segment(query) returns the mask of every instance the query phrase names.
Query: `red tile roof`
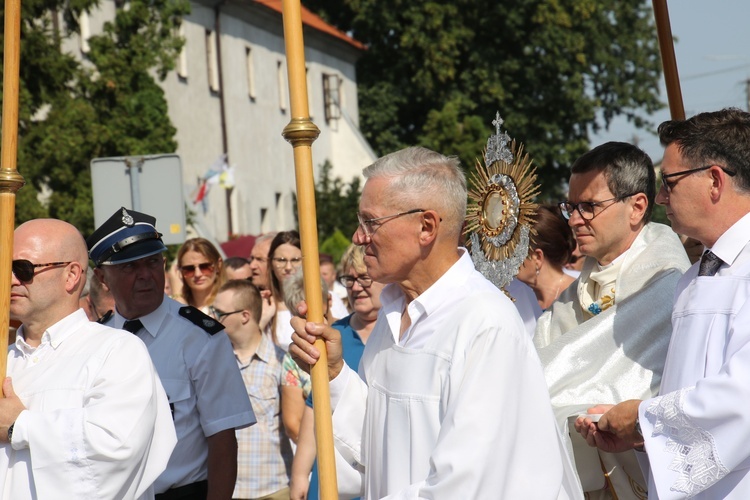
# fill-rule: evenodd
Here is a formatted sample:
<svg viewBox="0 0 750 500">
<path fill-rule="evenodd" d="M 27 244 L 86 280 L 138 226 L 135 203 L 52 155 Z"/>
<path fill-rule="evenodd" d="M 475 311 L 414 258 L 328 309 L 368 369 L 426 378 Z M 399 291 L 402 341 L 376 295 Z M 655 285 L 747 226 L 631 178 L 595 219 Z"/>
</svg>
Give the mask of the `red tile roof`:
<svg viewBox="0 0 750 500">
<path fill-rule="evenodd" d="M 326 22 L 317 15 L 313 13 L 303 6 L 301 6 L 301 16 L 303 24 L 341 40 L 361 50 L 365 50 L 365 45 L 349 36 Z M 256 2 L 269 8 L 281 14 L 282 12 L 282 0 L 255 0 Z"/>
</svg>

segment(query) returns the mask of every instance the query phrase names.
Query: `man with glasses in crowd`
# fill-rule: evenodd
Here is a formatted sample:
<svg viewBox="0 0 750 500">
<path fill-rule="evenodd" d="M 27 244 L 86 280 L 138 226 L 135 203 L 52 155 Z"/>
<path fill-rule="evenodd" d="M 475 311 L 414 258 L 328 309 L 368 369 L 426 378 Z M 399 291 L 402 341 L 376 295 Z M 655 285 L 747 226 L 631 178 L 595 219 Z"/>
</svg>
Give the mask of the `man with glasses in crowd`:
<svg viewBox="0 0 750 500">
<path fill-rule="evenodd" d="M 342 360 L 340 333 L 336 329 L 295 318 L 292 353 L 304 367 L 315 362 L 320 356 L 312 341 L 321 336 L 327 343 L 334 437 L 337 449 L 353 468 L 363 473 L 362 490 L 366 498 L 509 498 L 577 498 L 574 473 L 557 431 L 537 355 L 511 300 L 475 270 L 468 251 L 457 247 L 466 211 L 466 183 L 459 161 L 417 146 L 386 155 L 364 170 L 365 183 L 359 207 L 359 225 L 352 242 L 365 247 L 365 263 L 369 278 L 387 284 L 380 297 L 382 307 L 359 364 L 359 374 Z"/>
<path fill-rule="evenodd" d="M 659 396 L 641 401 L 637 399 L 620 403 L 602 416 L 597 428 L 589 419 L 580 419 L 575 425 L 591 444 L 612 451 L 646 449 L 641 455 L 650 466 L 649 498 L 739 499 L 750 498 L 750 368 L 750 114 L 738 109 L 727 109 L 716 112 L 702 113 L 687 120 L 664 122 L 658 129 L 661 142 L 666 148 L 662 165 L 662 186 L 656 201 L 664 205 L 675 230 L 699 241 L 707 248 L 700 262 L 687 271 L 677 287 L 672 315 L 673 331 Z M 591 409 L 600 414 L 606 407 Z"/>
<path fill-rule="evenodd" d="M 237 480 L 232 498 L 241 499 L 289 500 L 289 476 L 292 460 L 292 452 L 289 440 L 284 433 L 281 417 L 281 387 L 284 372 L 282 362 L 286 351 L 274 344 L 270 336 L 263 334 L 259 324 L 262 306 L 259 290 L 247 280 L 230 280 L 222 285 L 210 309 L 213 316 L 222 324 L 234 350 L 235 362 L 242 375 L 247 395 L 252 403 L 258 424 L 237 431 L 238 451 Z"/>
<path fill-rule="evenodd" d="M 559 204 L 563 215 L 574 232 L 580 251 L 586 258 L 581 274 L 539 320 L 534 340 L 543 364 L 553 406 L 565 437 L 578 414 L 583 413 L 594 403 L 615 403 L 626 399 L 651 397 L 658 391 L 671 331 L 670 317 L 671 301 L 677 282 L 689 264 L 680 240 L 669 227 L 650 221 L 655 195 L 655 172 L 650 158 L 634 145 L 610 141 L 593 149 L 576 160 L 571 169 L 568 200 Z M 592 449 L 573 431 L 572 448 L 583 490 L 592 498 L 641 499 L 647 485 L 634 454 L 614 455 Z"/>
<path fill-rule="evenodd" d="M 167 249 L 155 227 L 156 219 L 148 215 L 123 208 L 116 212 L 87 239 L 90 257 L 96 266 L 95 275 L 106 284 L 115 298 L 115 314 L 107 321 L 108 325 L 130 331 L 146 344 L 169 400 L 178 440 L 167 469 L 154 484 L 158 499 L 186 498 L 195 499 L 230 499 L 234 488 L 237 469 L 237 444 L 234 429 L 254 424 L 255 418 L 227 336 L 220 333 L 223 328 L 221 324 L 191 306 L 185 306 L 164 295 L 164 258 L 162 254 Z"/>
<path fill-rule="evenodd" d="M 153 498 L 152 484 L 165 469 L 176 440 L 167 399 L 145 347 L 129 333 L 111 329 L 89 321 L 78 301 L 85 283 L 88 260 L 85 242 L 76 228 L 66 222 L 50 219 L 37 219 L 22 224 L 15 230 L 11 280 L 10 317 L 23 323 L 8 351 L 7 377 L 3 384 L 4 398 L 0 398 L 0 497 L 7 499 L 60 498 Z"/>
</svg>

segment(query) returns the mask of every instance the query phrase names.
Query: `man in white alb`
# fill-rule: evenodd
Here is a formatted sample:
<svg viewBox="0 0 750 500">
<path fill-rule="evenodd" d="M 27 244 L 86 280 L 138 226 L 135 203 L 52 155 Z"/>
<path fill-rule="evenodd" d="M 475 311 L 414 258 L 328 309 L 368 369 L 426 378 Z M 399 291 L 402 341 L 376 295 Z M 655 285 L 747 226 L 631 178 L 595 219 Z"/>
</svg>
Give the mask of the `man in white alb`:
<svg viewBox="0 0 750 500">
<path fill-rule="evenodd" d="M 359 374 L 342 360 L 340 338 L 337 330 L 296 319 L 291 352 L 304 365 L 315 362 L 319 354 L 311 343 L 319 335 L 327 341 L 335 442 L 337 449 L 355 469 L 362 471 L 362 492 L 365 498 L 420 498 L 451 499 L 463 498 L 544 499 L 578 498 L 572 468 L 558 435 L 539 360 L 513 302 L 475 270 L 467 250 L 456 247 L 466 211 L 466 183 L 458 161 L 417 146 L 386 155 L 363 171 L 367 180 L 360 201 L 359 224 L 352 241 L 365 247 L 365 263 L 370 277 L 388 285 L 381 294 L 382 308 L 361 360 Z"/>
<path fill-rule="evenodd" d="M 750 357 L 750 114 L 737 109 L 726 109 L 718 112 L 702 113 L 687 120 L 664 122 L 658 130 L 661 141 L 666 148 L 662 165 L 662 185 L 656 201 L 664 205 L 675 230 L 700 241 L 706 248 L 704 255 L 682 278 L 677 288 L 672 316 L 673 330 L 659 396 L 644 400 L 628 400 L 608 409 L 597 425 L 587 418 L 579 418 L 575 426 L 591 445 L 613 451 L 635 449 L 646 451 L 638 456 L 650 472 L 649 498 L 663 500 L 683 498 L 710 499 L 750 499 Z M 608 406 L 591 408 L 591 413 L 602 413 Z"/>
<path fill-rule="evenodd" d="M 85 242 L 76 228 L 65 222 L 51 219 L 36 219 L 23 224 L 15 230 L 13 254 L 10 309 L 11 317 L 23 323 L 8 351 L 8 375 L 3 384 L 4 398 L 0 399 L 0 498 L 8 500 L 66 498 L 154 498 L 152 484 L 165 469 L 176 442 L 176 436 L 166 395 L 144 344 L 129 333 L 90 322 L 78 301 L 85 282 L 88 259 Z"/>
</svg>

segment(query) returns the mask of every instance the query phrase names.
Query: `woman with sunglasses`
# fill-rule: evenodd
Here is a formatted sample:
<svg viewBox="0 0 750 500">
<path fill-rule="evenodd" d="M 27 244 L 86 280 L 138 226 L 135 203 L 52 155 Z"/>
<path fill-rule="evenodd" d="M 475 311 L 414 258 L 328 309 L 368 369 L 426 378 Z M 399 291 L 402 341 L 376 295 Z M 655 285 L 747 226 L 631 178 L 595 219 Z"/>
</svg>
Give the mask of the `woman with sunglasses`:
<svg viewBox="0 0 750 500">
<path fill-rule="evenodd" d="M 175 299 L 192 306 L 207 314 L 220 287 L 224 283 L 222 258 L 214 245 L 204 238 L 193 238 L 187 240 L 178 251 L 177 264 L 182 283 L 182 295 Z"/>
<path fill-rule="evenodd" d="M 284 302 L 283 284 L 285 280 L 291 277 L 302 264 L 302 254 L 299 233 L 295 230 L 279 232 L 274 238 L 269 248 L 268 271 L 269 276 L 268 281 L 271 286 L 271 290 L 276 312 L 269 325 L 270 331 L 274 342 L 287 352 L 293 331 L 290 322 L 292 315 Z"/>
</svg>

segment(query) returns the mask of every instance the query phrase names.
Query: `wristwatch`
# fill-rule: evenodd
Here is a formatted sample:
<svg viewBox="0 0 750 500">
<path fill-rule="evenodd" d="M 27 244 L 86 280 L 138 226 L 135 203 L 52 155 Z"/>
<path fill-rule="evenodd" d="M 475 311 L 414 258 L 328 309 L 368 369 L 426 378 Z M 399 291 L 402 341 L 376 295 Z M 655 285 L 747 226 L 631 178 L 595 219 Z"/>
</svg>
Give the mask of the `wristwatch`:
<svg viewBox="0 0 750 500">
<path fill-rule="evenodd" d="M 635 431 L 642 437 L 643 435 L 642 430 L 640 424 L 639 417 L 636 417 L 635 424 Z"/>
<path fill-rule="evenodd" d="M 8 440 L 9 444 L 12 440 L 12 436 L 14 427 L 14 423 L 10 425 L 7 432 Z"/>
</svg>

